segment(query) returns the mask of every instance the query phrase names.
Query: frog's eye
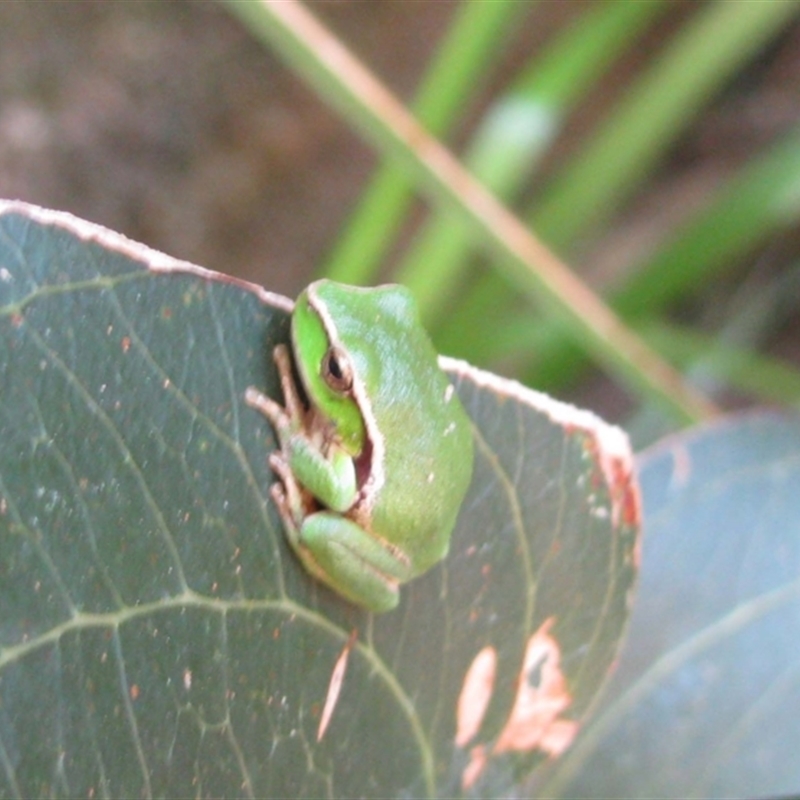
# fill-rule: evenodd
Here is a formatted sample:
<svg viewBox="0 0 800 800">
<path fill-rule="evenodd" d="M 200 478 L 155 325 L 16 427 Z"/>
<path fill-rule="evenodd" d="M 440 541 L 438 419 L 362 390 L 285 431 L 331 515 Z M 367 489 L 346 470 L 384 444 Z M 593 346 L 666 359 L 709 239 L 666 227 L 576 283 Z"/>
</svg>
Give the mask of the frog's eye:
<svg viewBox="0 0 800 800">
<path fill-rule="evenodd" d="M 353 381 L 353 372 L 350 360 L 345 352 L 339 348 L 332 346 L 327 351 L 322 359 L 320 371 L 324 381 L 333 391 L 339 394 L 346 394 L 352 389 Z"/>
</svg>

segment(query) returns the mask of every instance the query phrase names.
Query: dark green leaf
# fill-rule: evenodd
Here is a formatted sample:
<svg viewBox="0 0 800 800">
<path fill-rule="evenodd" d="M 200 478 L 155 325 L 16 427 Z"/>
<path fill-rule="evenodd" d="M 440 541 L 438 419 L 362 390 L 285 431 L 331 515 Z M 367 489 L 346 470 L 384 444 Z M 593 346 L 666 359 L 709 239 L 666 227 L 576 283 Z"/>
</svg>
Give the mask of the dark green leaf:
<svg viewBox="0 0 800 800">
<path fill-rule="evenodd" d="M 647 452 L 640 462 L 646 525 L 641 580 L 629 635 L 601 710 L 550 778 L 538 787 L 544 796 L 608 798 L 774 797 L 800 794 L 797 721 L 800 708 L 800 521 L 797 507 L 800 482 L 800 417 L 762 414 L 730 419 L 671 438 Z"/>
<path fill-rule="evenodd" d="M 506 790 L 569 743 L 614 656 L 627 613 L 638 527 L 638 503 L 626 437 L 592 417 L 457 362 L 444 362 L 474 423 L 477 459 L 473 483 L 445 563 L 403 589 L 399 610 L 373 618 L 312 581 L 289 550 L 267 491 L 272 479 L 266 459 L 275 442 L 266 420 L 242 401 L 248 385 L 276 393 L 272 348 L 287 337 L 287 302 L 255 287 L 173 260 L 74 218 L 18 204 L 4 204 L 0 212 L 0 797 L 309 797 L 494 795 Z M 342 679 L 339 693 L 330 687 L 334 673 Z"/>
</svg>

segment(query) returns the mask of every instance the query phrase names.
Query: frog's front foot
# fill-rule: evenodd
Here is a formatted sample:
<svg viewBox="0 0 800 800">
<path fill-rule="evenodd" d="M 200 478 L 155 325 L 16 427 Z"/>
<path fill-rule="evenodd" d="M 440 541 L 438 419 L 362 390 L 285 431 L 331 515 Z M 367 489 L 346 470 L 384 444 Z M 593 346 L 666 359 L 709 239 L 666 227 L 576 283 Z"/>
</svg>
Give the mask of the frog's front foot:
<svg viewBox="0 0 800 800">
<path fill-rule="evenodd" d="M 271 454 L 269 458 L 269 465 L 278 477 L 278 481 L 271 486 L 270 493 L 277 507 L 282 520 L 287 529 L 292 529 L 295 542 L 299 537 L 299 531 L 305 517 L 314 510 L 314 502 L 310 495 L 301 488 L 294 475 L 282 452 L 278 451 Z"/>
</svg>

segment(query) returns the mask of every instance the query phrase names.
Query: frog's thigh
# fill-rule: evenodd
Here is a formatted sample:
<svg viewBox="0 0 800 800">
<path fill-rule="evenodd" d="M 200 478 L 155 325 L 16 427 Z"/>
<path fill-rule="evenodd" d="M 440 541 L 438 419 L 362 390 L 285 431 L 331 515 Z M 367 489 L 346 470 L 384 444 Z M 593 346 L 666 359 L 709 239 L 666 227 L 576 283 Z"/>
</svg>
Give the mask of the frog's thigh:
<svg viewBox="0 0 800 800">
<path fill-rule="evenodd" d="M 397 583 L 409 580 L 410 572 L 408 565 L 394 557 L 390 551 L 366 531 L 350 520 L 339 515 L 325 512 L 318 512 L 305 518 L 300 533 L 300 544 L 311 552 L 317 565 L 340 592 L 349 594 L 357 601 L 374 609 L 378 606 L 385 609 L 396 606 L 398 593 Z"/>
</svg>

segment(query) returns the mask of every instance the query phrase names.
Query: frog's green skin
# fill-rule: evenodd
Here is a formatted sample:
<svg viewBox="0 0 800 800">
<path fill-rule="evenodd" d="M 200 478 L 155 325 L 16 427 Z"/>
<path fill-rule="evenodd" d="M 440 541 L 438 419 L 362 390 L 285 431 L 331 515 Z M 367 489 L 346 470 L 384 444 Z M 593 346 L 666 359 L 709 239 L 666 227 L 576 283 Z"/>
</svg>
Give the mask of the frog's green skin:
<svg viewBox="0 0 800 800">
<path fill-rule="evenodd" d="M 269 460 L 280 480 L 272 489 L 290 543 L 308 571 L 353 602 L 377 612 L 393 609 L 399 600 L 399 585 L 424 572 L 446 555 L 455 521 L 471 478 L 473 455 L 471 425 L 449 381 L 438 366 L 436 352 L 421 325 L 413 298 L 405 288 L 391 285 L 366 290 L 323 280 L 311 284 L 297 299 L 292 318 L 292 344 L 294 360 L 309 406 L 301 401 L 292 372 L 292 360 L 285 345 L 276 346 L 274 355 L 281 379 L 285 408 L 251 387 L 245 400 L 267 416 L 279 437 L 280 449 Z"/>
</svg>

